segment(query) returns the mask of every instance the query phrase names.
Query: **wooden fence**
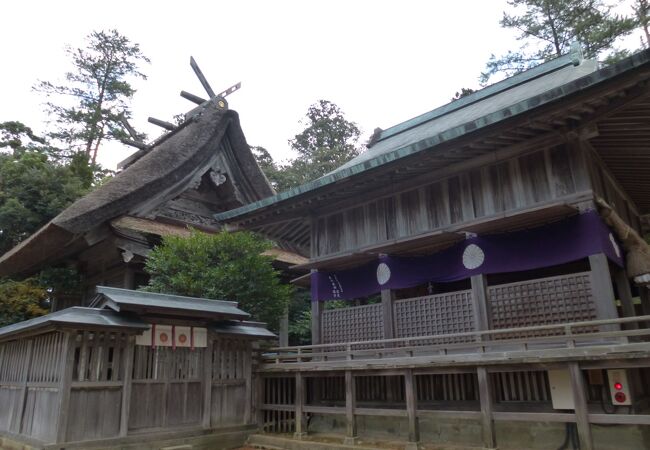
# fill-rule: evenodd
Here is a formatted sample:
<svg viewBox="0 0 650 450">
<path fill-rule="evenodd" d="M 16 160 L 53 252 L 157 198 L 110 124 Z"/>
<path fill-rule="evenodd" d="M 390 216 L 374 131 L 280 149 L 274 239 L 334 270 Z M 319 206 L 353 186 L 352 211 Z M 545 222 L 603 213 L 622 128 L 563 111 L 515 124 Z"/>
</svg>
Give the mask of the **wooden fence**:
<svg viewBox="0 0 650 450">
<path fill-rule="evenodd" d="M 488 320 L 492 328 L 498 329 L 580 321 L 596 320 L 597 316 L 591 285 L 591 277 L 589 271 L 491 286 L 488 289 Z M 471 289 L 393 301 L 394 337 L 407 337 L 468 332 L 475 330 L 475 314 Z M 386 338 L 381 304 L 361 306 L 327 310 L 322 313 L 322 343 L 332 343 L 380 340 Z"/>
<path fill-rule="evenodd" d="M 209 338 L 207 348 L 180 348 L 136 345 L 134 336 L 119 332 L 82 331 L 71 330 L 54 332 L 0 343 L 0 433 L 37 444 L 74 442 L 123 437 L 133 433 L 191 427 L 208 428 L 249 424 L 252 416 L 252 348 L 249 340 L 221 337 Z"/>
</svg>

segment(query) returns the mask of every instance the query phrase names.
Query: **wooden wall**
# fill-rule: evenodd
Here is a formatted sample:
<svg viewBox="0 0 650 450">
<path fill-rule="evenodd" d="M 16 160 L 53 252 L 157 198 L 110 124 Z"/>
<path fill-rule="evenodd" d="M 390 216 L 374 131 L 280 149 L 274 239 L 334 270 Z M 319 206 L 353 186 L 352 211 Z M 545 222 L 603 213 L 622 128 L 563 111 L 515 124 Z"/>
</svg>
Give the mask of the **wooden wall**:
<svg viewBox="0 0 650 450">
<path fill-rule="evenodd" d="M 0 345 L 0 432 L 4 431 L 37 439 L 46 442 L 55 441 L 58 421 L 58 407 L 60 396 L 60 383 L 63 366 L 60 356 L 64 352 L 65 334 L 58 332 L 53 332 L 30 339 L 9 342 Z"/>
<path fill-rule="evenodd" d="M 71 333 L 68 348 L 66 332 L 55 332 L 0 344 L 0 431 L 35 439 L 44 443 L 71 442 L 120 437 L 135 432 L 165 430 L 190 426 L 222 427 L 251 423 L 252 395 L 252 350 L 250 342 L 242 339 L 217 337 L 205 348 L 186 348 L 156 347 L 134 345 L 134 338 L 120 332 L 76 331 Z"/>
<path fill-rule="evenodd" d="M 580 151 L 570 151 L 568 145 L 558 145 L 498 162 L 471 169 L 440 179 L 425 181 L 419 187 L 405 190 L 395 185 L 395 193 L 364 202 L 358 201 L 352 206 L 318 216 L 315 226 L 315 248 L 314 257 L 339 253 L 419 234 L 510 211 L 521 210 L 558 199 L 570 200 L 590 189 L 589 180 Z"/>
</svg>

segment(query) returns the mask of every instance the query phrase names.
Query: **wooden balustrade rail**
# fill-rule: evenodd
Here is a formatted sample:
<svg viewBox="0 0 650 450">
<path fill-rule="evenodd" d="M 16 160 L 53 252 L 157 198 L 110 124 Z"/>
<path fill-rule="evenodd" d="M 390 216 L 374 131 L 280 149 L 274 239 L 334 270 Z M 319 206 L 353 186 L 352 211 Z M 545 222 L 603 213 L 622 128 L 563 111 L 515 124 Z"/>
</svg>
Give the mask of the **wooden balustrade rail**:
<svg viewBox="0 0 650 450">
<path fill-rule="evenodd" d="M 442 356 L 452 353 L 484 353 L 508 351 L 526 351 L 536 348 L 551 347 L 569 349 L 582 346 L 602 344 L 628 344 L 629 338 L 641 337 L 650 335 L 650 328 L 620 329 L 621 325 L 649 321 L 650 315 L 625 318 L 577 322 L 459 333 L 366 341 L 271 348 L 260 356 L 264 365 L 302 363 L 312 361 L 352 360 L 364 358 L 411 357 L 428 353 L 436 353 Z"/>
</svg>

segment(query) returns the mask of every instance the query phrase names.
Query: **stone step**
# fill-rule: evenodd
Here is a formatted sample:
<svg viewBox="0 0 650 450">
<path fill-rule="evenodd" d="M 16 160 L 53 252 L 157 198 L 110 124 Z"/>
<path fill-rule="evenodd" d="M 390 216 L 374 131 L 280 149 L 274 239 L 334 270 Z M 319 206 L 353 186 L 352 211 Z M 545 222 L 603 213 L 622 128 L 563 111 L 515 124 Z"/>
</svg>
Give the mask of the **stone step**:
<svg viewBox="0 0 650 450">
<path fill-rule="evenodd" d="M 255 434 L 250 436 L 247 443 L 250 446 L 263 449 L 274 450 L 376 450 L 379 448 L 362 445 L 348 445 L 341 443 L 324 442 L 310 438 L 300 439 L 294 439 L 289 437 L 266 434 Z M 380 449 L 385 450 L 385 448 Z"/>
</svg>

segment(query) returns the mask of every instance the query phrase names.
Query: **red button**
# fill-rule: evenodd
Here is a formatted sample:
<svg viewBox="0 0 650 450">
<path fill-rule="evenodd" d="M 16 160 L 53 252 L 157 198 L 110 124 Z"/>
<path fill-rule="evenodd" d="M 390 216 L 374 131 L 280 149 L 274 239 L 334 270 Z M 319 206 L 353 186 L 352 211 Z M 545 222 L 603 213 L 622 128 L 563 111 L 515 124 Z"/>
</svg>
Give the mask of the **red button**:
<svg viewBox="0 0 650 450">
<path fill-rule="evenodd" d="M 617 392 L 614 397 L 616 402 L 619 403 L 624 403 L 626 400 L 626 395 L 622 392 Z"/>
</svg>

